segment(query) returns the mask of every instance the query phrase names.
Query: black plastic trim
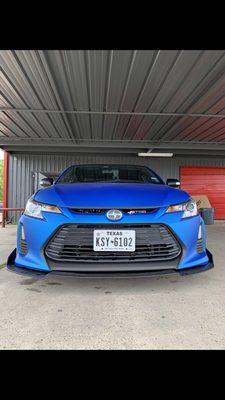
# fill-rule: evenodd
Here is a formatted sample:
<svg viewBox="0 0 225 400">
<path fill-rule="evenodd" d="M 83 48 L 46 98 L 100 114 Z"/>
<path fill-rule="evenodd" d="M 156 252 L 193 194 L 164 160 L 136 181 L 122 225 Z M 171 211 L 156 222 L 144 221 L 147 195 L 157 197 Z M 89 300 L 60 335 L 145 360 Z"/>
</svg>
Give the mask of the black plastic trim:
<svg viewBox="0 0 225 400">
<path fill-rule="evenodd" d="M 200 266 L 190 268 L 180 269 L 166 269 L 146 271 L 122 272 L 98 272 L 92 273 L 88 272 L 84 273 L 79 272 L 53 271 L 46 272 L 37 270 L 20 267 L 15 266 L 16 250 L 15 248 L 8 258 L 7 269 L 12 272 L 22 275 L 30 276 L 38 278 L 44 277 L 50 274 L 52 275 L 73 276 L 79 278 L 121 278 L 144 277 L 149 277 L 154 276 L 165 275 L 178 274 L 182 276 L 189 275 L 197 273 L 204 272 L 214 267 L 213 257 L 210 251 L 207 248 L 206 250 L 209 260 L 208 264 Z"/>
</svg>

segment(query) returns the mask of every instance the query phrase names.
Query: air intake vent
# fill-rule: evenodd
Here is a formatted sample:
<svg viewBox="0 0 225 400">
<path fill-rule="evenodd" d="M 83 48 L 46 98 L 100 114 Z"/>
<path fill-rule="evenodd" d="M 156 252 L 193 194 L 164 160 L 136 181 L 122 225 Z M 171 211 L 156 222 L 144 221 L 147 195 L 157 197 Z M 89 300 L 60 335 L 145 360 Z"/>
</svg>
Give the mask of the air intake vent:
<svg viewBox="0 0 225 400">
<path fill-rule="evenodd" d="M 198 253 L 202 253 L 204 250 L 204 243 L 203 238 L 201 238 L 197 240 L 197 243 L 196 248 Z"/>
<path fill-rule="evenodd" d="M 20 244 L 20 252 L 22 255 L 26 255 L 28 252 L 28 248 L 27 243 L 25 239 L 21 239 Z"/>
</svg>

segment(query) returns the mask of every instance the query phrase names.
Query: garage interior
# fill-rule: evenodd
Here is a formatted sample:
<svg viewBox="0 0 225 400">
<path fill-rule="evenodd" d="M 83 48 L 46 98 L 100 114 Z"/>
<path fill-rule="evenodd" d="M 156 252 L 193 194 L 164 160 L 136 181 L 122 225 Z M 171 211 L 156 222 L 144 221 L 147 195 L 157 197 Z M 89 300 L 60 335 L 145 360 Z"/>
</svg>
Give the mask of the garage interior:
<svg viewBox="0 0 225 400">
<path fill-rule="evenodd" d="M 71 164 L 80 163 L 110 163 L 114 162 L 149 165 L 164 179 L 173 177 L 181 180 L 182 188 L 189 190 L 191 194 L 207 194 L 215 213 L 215 219 L 225 219 L 225 191 L 223 187 L 225 176 L 225 101 L 224 97 L 225 85 L 225 51 L 175 50 L 150 51 L 144 50 L 122 50 L 48 51 L 0 51 L 1 79 L 0 118 L 0 147 L 9 153 L 6 207 L 23 208 L 27 200 L 38 187 L 39 178 L 46 174 L 54 176 Z M 195 167 L 195 185 L 191 184 L 192 175 L 182 175 L 185 167 Z M 143 157 L 137 154 L 149 152 L 149 156 Z M 211 183 L 209 188 L 207 184 L 206 174 Z M 156 155 L 163 152 L 161 158 Z"/>
<path fill-rule="evenodd" d="M 0 148 L 5 151 L 4 161 L 5 173 L 3 207 L 14 208 L 23 208 L 27 200 L 39 187 L 40 179 L 44 176 L 55 176 L 61 171 L 72 164 L 95 163 L 114 163 L 148 165 L 165 180 L 169 178 L 178 178 L 181 182 L 181 188 L 194 195 L 207 195 L 212 206 L 215 210 L 216 225 L 207 227 L 209 244 L 217 267 L 203 275 L 172 279 L 165 277 L 118 282 L 111 280 L 102 282 L 46 278 L 41 283 L 37 280 L 30 281 L 10 273 L 4 268 L 0 270 L 0 293 L 2 309 L 1 314 L 5 322 L 0 340 L 0 348 L 203 348 L 225 348 L 224 325 L 224 300 L 225 278 L 223 246 L 225 211 L 225 50 L 23 50 L 0 50 Z M 8 225 L 6 229 L 0 229 L 0 265 L 4 266 L 8 255 L 15 246 L 15 227 Z M 19 212 L 8 212 L 9 222 L 18 222 Z"/>
</svg>

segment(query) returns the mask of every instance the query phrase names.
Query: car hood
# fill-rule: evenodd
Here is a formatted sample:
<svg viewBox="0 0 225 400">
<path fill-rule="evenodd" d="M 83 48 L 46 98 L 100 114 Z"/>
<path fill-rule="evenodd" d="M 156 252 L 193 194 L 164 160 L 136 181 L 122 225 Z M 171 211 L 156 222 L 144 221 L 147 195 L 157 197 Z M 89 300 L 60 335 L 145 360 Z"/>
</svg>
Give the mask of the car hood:
<svg viewBox="0 0 225 400">
<path fill-rule="evenodd" d="M 35 194 L 34 199 L 39 202 L 55 205 L 62 207 L 95 208 L 117 208 L 140 207 L 164 207 L 175 204 L 181 203 L 187 201 L 190 197 L 187 193 L 179 189 L 171 188 L 166 185 L 156 184 L 121 183 L 104 183 L 87 183 L 65 184 L 55 184 L 48 188 L 41 189 Z"/>
</svg>

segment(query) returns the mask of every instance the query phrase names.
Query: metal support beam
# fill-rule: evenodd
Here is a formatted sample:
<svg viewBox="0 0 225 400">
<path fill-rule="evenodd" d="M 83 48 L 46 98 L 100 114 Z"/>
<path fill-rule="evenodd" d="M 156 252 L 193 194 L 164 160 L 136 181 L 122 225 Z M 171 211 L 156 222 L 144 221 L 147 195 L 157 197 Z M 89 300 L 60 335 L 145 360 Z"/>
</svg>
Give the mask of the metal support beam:
<svg viewBox="0 0 225 400">
<path fill-rule="evenodd" d="M 7 151 L 4 151 L 3 171 L 3 208 L 7 208 L 8 202 L 8 171 L 9 155 Z M 5 225 L 5 219 L 7 215 L 6 211 L 4 210 L 2 214 L 2 227 L 6 226 Z"/>
<path fill-rule="evenodd" d="M 223 156 L 225 149 L 225 142 L 218 143 L 210 142 L 200 143 L 202 142 L 164 142 L 160 143 L 142 142 L 143 141 L 135 142 L 123 142 L 119 141 L 109 142 L 106 141 L 102 142 L 87 141 L 87 142 L 82 141 L 79 143 L 72 143 L 69 141 L 49 141 L 40 143 L 40 141 L 26 140 L 10 140 L 4 141 L 0 140 L 0 147 L 10 152 L 18 152 L 23 153 L 28 152 L 32 153 L 36 152 L 53 153 L 78 153 L 82 152 L 85 153 L 106 153 L 117 154 L 121 153 L 128 154 L 136 154 L 139 152 L 145 152 L 149 150 L 149 148 L 154 148 L 153 151 L 157 152 L 162 150 L 165 152 L 172 152 L 175 154 L 198 154 L 219 155 Z"/>
<path fill-rule="evenodd" d="M 116 111 L 100 111 L 78 110 L 64 110 L 42 109 L 28 109 L 1 107 L 0 112 L 33 113 L 52 113 L 65 114 L 94 115 L 129 116 L 154 116 L 177 117 L 195 117 L 208 118 L 212 118 L 225 119 L 225 114 L 219 114 L 197 113 L 187 113 L 165 112 L 138 112 Z"/>
<path fill-rule="evenodd" d="M 139 149 L 141 148 L 146 150 L 146 152 L 149 148 L 160 149 L 167 149 L 171 150 L 175 149 L 198 150 L 225 150 L 225 142 L 202 142 L 180 141 L 167 141 L 163 142 L 151 141 L 128 141 L 114 140 L 112 141 L 108 140 L 101 141 L 89 140 L 81 140 L 77 143 L 75 143 L 71 140 L 60 140 L 60 142 L 58 138 L 51 138 L 51 140 L 48 138 L 44 139 L 36 138 L 29 139 L 25 138 L 15 138 L 11 139 L 7 138 L 0 138 L 0 147 L 6 147 L 10 146 L 17 147 L 26 147 L 24 146 L 36 147 L 41 146 L 45 148 L 49 147 L 56 148 L 69 147 L 75 150 L 80 147 L 99 148 L 112 148 L 116 149 L 127 148 Z"/>
<path fill-rule="evenodd" d="M 57 146 L 65 145 L 82 146 L 94 147 L 98 146 L 105 147 L 119 147 L 122 145 L 125 147 L 129 146 L 134 147 L 139 146 L 146 147 L 146 150 L 156 147 L 160 146 L 167 147 L 167 146 L 174 147 L 183 147 L 190 146 L 194 148 L 197 144 L 202 146 L 209 145 L 211 149 L 216 146 L 225 145 L 225 141 L 223 142 L 205 141 L 187 141 L 183 140 L 179 141 L 164 141 L 150 140 L 146 141 L 142 140 L 123 140 L 119 139 L 115 140 L 103 140 L 77 139 L 78 143 L 73 143 L 73 139 L 61 139 L 60 141 L 58 137 L 44 138 L 11 137 L 10 137 L 0 137 L 0 146 L 5 144 L 24 145 L 30 144 L 31 145 L 40 145 L 40 143 L 44 146 L 48 145 Z"/>
<path fill-rule="evenodd" d="M 61 146 L 56 147 L 34 146 L 26 146 L 20 147 L 13 145 L 9 145 L 4 147 L 11 153 L 12 152 L 19 152 L 21 153 L 28 152 L 31 154 L 39 152 L 40 153 L 84 153 L 88 154 L 87 153 L 91 154 L 96 153 L 116 155 L 117 154 L 125 154 L 123 155 L 130 154 L 137 154 L 137 150 L 138 149 L 134 148 L 127 148 L 121 147 L 123 148 L 117 147 L 119 148 L 101 147 L 83 147 L 75 146 L 77 147 L 71 146 L 67 147 Z M 146 152 L 146 148 L 140 148 L 138 151 Z"/>
<path fill-rule="evenodd" d="M 68 154 L 75 155 L 79 155 L 83 154 L 88 155 L 95 155 L 102 156 L 100 155 L 109 156 L 122 156 L 126 157 L 131 156 L 137 156 L 138 152 L 146 152 L 146 149 L 126 149 L 122 148 L 118 149 L 102 148 L 68 148 L 70 147 L 65 148 L 61 147 L 55 148 L 50 148 L 36 147 L 32 148 L 28 147 L 21 148 L 15 147 L 7 147 L 7 151 L 11 154 L 30 154 L 34 155 L 43 154 L 63 155 Z M 225 158 L 225 149 L 220 151 L 214 150 L 209 151 L 205 150 L 185 150 L 183 149 L 169 150 L 165 149 L 162 153 L 173 152 L 174 157 L 197 157 L 218 157 Z M 154 150 L 156 153 L 161 152 L 163 150 L 159 148 Z"/>
</svg>

